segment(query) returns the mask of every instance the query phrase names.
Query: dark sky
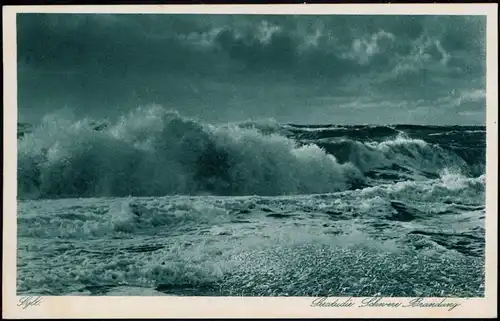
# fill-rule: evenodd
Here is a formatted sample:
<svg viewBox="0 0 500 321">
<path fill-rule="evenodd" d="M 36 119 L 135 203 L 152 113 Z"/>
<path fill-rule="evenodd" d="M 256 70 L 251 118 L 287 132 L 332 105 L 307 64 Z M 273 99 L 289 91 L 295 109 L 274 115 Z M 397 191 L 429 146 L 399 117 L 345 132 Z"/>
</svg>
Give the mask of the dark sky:
<svg viewBox="0 0 500 321">
<path fill-rule="evenodd" d="M 17 14 L 18 45 L 19 121 L 35 122 L 44 114 L 63 108 L 71 109 L 79 116 L 113 118 L 141 105 L 154 104 L 177 110 L 182 114 L 211 122 L 240 121 L 250 119 L 273 118 L 281 122 L 307 123 L 372 124 L 410 123 L 415 124 L 485 124 L 485 16 L 305 16 L 237 15 Z"/>
</svg>

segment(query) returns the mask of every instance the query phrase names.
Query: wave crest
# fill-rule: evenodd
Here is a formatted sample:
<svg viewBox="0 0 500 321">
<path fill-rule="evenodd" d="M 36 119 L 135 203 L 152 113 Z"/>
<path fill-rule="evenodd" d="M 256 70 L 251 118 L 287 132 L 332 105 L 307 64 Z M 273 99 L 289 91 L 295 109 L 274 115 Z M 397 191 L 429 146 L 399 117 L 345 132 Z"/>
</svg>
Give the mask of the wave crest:
<svg viewBox="0 0 500 321">
<path fill-rule="evenodd" d="M 465 173 L 469 173 L 469 165 L 460 157 L 453 152 L 444 149 L 437 145 L 428 143 L 420 139 L 410 138 L 403 134 L 399 134 L 394 138 L 379 142 L 362 142 L 349 139 L 337 139 L 333 141 L 329 140 L 318 144 L 331 154 L 335 155 L 340 162 L 350 162 L 366 174 L 378 169 L 389 169 L 401 172 L 405 171 L 411 173 L 416 176 L 433 177 L 438 177 L 441 170 L 445 168 L 450 168 Z"/>
<path fill-rule="evenodd" d="M 243 195 L 254 194 L 265 195 L 321 193 L 345 190 L 364 178 L 356 167 L 349 163 L 339 164 L 336 158 L 315 145 L 298 146 L 295 141 L 275 133 L 267 134 L 252 126 L 213 126 L 182 117 L 175 111 L 166 110 L 157 105 L 136 109 L 113 124 L 96 128 L 96 122 L 90 119 L 74 121 L 62 115 L 55 114 L 44 119 L 41 125 L 18 140 L 18 190 L 20 198 L 36 198 L 82 196 L 147 196 L 173 194 L 191 194 L 208 193 L 222 195 Z"/>
</svg>

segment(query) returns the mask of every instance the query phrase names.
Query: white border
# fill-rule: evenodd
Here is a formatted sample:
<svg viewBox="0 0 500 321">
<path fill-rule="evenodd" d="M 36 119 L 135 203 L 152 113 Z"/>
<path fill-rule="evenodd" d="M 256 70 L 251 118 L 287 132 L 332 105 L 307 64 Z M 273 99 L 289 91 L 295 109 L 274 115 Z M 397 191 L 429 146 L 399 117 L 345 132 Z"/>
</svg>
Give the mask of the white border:
<svg viewBox="0 0 500 321">
<path fill-rule="evenodd" d="M 498 117 L 498 63 L 497 4 L 343 4 L 325 5 L 313 4 L 291 5 L 148 5 L 80 6 L 3 6 L 4 120 L 4 149 L 3 268 L 3 318 L 102 318 L 209 317 L 215 318 L 234 317 L 293 317 L 297 318 L 366 317 L 424 317 L 428 318 L 451 317 L 496 317 L 497 281 L 497 219 Z M 436 14 L 459 15 L 487 15 L 487 110 L 486 233 L 486 297 L 453 300 L 463 305 L 451 311 L 440 308 L 311 308 L 312 299 L 299 297 L 281 298 L 229 297 L 43 297 L 43 304 L 23 310 L 17 306 L 19 297 L 15 296 L 16 280 L 16 253 L 17 239 L 16 235 L 17 109 L 16 13 L 24 12 L 67 13 L 125 13 L 246 14 L 386 14 L 396 15 L 407 14 L 415 15 Z"/>
</svg>

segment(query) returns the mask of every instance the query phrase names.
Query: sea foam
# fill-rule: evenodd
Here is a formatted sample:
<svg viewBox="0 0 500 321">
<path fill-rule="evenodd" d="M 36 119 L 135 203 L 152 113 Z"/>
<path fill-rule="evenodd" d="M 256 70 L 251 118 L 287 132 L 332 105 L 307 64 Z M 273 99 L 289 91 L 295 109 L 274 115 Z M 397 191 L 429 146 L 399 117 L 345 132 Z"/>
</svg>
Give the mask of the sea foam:
<svg viewBox="0 0 500 321">
<path fill-rule="evenodd" d="M 18 190 L 20 198 L 35 198 L 109 196 L 147 196 L 175 194 L 253 195 L 301 194 L 333 192 L 347 189 L 355 183 L 363 180 L 363 176 L 359 169 L 350 163 L 339 164 L 334 156 L 313 144 L 299 146 L 294 140 L 275 133 L 267 134 L 252 126 L 225 125 L 217 126 L 202 123 L 181 116 L 176 112 L 157 106 L 139 108 L 120 118 L 116 123 L 96 128 L 96 122 L 90 119 L 72 120 L 57 114 L 46 117 L 39 126 L 18 140 Z"/>
</svg>

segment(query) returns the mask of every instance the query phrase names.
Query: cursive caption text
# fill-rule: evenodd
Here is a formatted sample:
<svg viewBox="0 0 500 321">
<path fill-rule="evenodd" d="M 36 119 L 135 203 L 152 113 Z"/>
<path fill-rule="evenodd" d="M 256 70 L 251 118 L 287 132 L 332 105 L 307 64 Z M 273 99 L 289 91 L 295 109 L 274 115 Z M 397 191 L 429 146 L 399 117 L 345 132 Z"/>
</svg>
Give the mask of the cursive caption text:
<svg viewBox="0 0 500 321">
<path fill-rule="evenodd" d="M 448 298 L 433 299 L 427 298 L 412 298 L 406 299 L 396 298 L 374 297 L 365 298 L 361 299 L 349 297 L 350 298 L 338 298 L 320 297 L 314 299 L 311 304 L 311 307 L 323 307 L 340 308 L 344 307 L 349 308 L 363 308 L 367 307 L 376 308 L 444 308 L 451 311 L 461 305 L 460 303 Z"/>
<path fill-rule="evenodd" d="M 23 308 L 21 309 L 26 309 L 33 306 L 38 306 L 41 304 L 42 300 L 43 299 L 39 296 L 24 296 L 19 299 L 17 306 L 19 306 Z"/>
</svg>

